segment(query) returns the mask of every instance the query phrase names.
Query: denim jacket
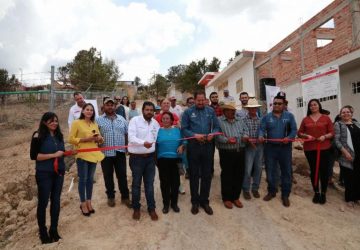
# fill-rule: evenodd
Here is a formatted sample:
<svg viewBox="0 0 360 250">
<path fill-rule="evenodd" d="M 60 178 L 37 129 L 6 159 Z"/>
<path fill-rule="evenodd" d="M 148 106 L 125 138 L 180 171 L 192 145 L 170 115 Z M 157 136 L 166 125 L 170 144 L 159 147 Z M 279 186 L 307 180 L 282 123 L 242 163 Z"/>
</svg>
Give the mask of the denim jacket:
<svg viewBox="0 0 360 250">
<path fill-rule="evenodd" d="M 218 132 L 220 131 L 219 123 L 216 115 L 214 111 L 211 107 L 205 106 L 204 109 L 199 109 L 194 105 L 189 108 L 183 113 L 182 118 L 181 124 L 182 128 L 182 132 L 185 137 L 190 137 L 195 135 L 193 134 L 206 134 Z"/>
</svg>

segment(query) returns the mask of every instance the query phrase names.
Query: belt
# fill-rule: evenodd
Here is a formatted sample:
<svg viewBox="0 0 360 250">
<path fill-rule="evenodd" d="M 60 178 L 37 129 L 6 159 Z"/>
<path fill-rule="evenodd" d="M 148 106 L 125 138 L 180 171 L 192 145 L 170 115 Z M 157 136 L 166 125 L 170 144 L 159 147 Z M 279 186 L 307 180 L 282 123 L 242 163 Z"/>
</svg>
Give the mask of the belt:
<svg viewBox="0 0 360 250">
<path fill-rule="evenodd" d="M 149 157 L 154 155 L 154 152 L 150 153 L 140 154 L 130 153 L 130 156 L 136 157 L 140 157 L 144 158 Z"/>
<path fill-rule="evenodd" d="M 220 149 L 222 148 L 218 149 L 221 151 L 230 152 L 243 152 L 244 150 L 244 148 L 232 149 Z"/>
</svg>

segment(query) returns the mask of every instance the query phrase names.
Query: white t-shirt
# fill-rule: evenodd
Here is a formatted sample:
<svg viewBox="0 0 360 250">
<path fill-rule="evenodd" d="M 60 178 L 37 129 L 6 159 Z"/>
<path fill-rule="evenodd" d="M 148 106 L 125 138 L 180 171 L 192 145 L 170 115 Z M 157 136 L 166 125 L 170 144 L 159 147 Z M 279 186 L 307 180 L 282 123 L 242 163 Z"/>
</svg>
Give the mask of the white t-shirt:
<svg viewBox="0 0 360 250">
<path fill-rule="evenodd" d="M 183 111 L 181 107 L 182 106 L 177 105 L 173 108 L 171 105 L 169 110 L 171 113 L 175 113 L 179 118 L 180 120 L 181 118 L 181 114 L 182 116 Z"/>
</svg>

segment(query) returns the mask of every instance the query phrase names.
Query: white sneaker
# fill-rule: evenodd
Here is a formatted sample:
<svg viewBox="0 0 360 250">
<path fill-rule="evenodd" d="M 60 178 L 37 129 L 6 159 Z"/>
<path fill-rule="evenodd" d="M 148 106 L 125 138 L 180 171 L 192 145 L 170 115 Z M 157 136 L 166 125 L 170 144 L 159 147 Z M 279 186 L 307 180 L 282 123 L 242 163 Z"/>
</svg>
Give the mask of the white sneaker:
<svg viewBox="0 0 360 250">
<path fill-rule="evenodd" d="M 183 185 L 181 184 L 180 183 L 179 190 L 180 195 L 181 194 L 185 194 L 185 189 Z"/>
</svg>

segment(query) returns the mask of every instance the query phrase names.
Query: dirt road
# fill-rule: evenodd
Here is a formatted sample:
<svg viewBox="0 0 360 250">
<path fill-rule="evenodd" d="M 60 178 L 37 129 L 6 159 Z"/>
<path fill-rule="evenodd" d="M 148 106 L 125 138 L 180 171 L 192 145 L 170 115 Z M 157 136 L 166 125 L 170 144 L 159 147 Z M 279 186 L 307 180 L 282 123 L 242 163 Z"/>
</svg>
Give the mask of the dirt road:
<svg viewBox="0 0 360 250">
<path fill-rule="evenodd" d="M 279 195 L 269 202 L 264 202 L 262 198 L 246 201 L 241 197 L 245 208 L 226 209 L 221 202 L 220 187 L 219 166 L 216 164 L 216 170 L 212 185 L 210 202 L 214 210 L 214 216 L 207 215 L 202 209 L 198 215 L 192 215 L 190 211 L 190 205 L 189 184 L 186 180 L 186 194 L 180 196 L 179 206 L 182 211 L 177 214 L 171 211 L 166 216 L 161 213 L 162 205 L 158 177 L 156 177 L 155 190 L 159 221 L 155 222 L 151 221 L 144 205 L 142 209 L 142 215 L 139 222 L 132 220 L 132 211 L 119 203 L 120 199 L 118 195 L 114 209 L 107 206 L 101 169 L 97 169 L 97 181 L 94 187 L 93 203 L 97 213 L 88 218 L 80 214 L 76 182 L 70 194 L 67 192 L 71 178 L 76 175 L 74 166 L 66 177 L 62 199 L 62 208 L 60 218 L 59 232 L 63 239 L 50 245 L 42 246 L 37 236 L 37 227 L 35 217 L 35 207 L 30 211 L 27 222 L 18 227 L 5 248 L 10 249 L 154 249 L 360 249 L 360 206 L 351 209 L 344 205 L 342 192 L 331 187 L 328 193 L 328 202 L 324 205 L 315 205 L 311 202 L 312 196 L 310 180 L 306 177 L 295 175 L 298 183 L 293 186 L 293 191 L 290 198 L 292 205 L 288 208 L 283 207 Z M 266 184 L 263 177 L 260 191 L 263 198 L 266 192 Z M 142 205 L 146 204 L 142 193 Z"/>
</svg>

